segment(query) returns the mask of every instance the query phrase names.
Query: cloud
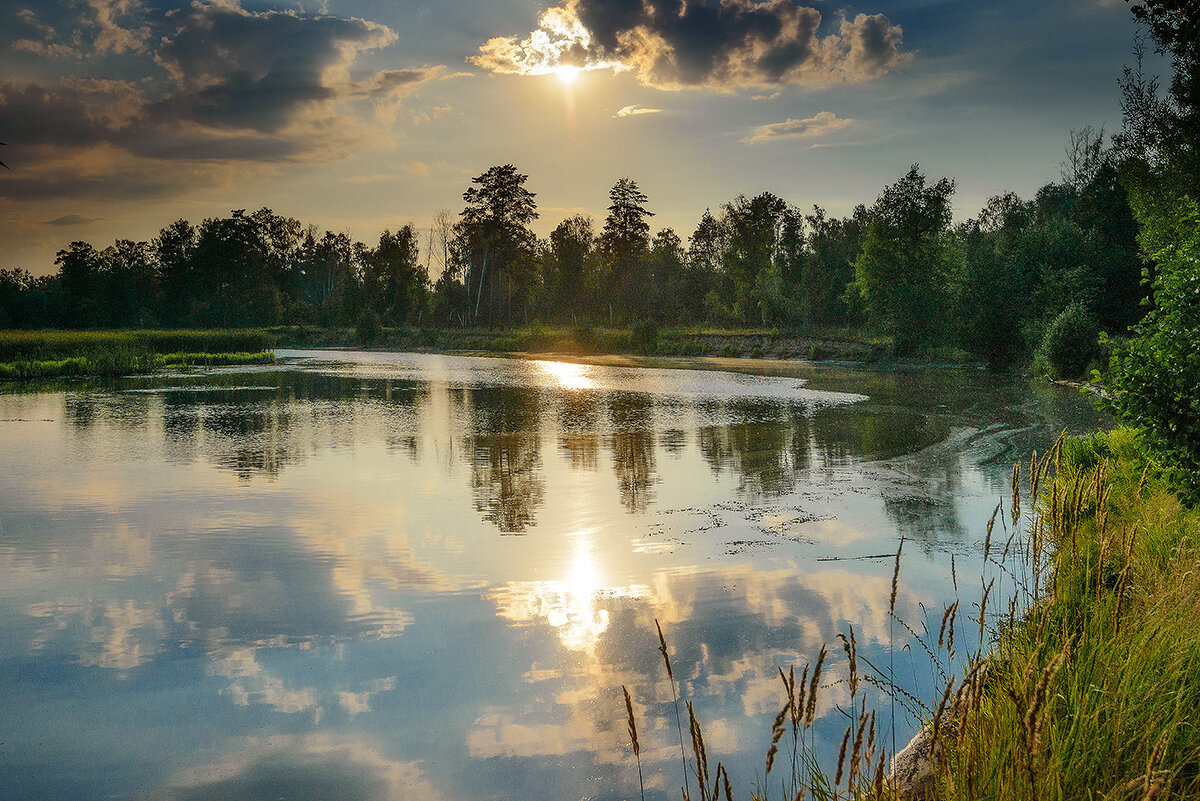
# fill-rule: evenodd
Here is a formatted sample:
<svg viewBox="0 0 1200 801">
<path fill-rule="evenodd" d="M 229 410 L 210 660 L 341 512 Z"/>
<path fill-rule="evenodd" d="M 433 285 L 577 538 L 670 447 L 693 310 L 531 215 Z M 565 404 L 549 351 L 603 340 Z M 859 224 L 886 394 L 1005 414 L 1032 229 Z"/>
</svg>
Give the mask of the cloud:
<svg viewBox="0 0 1200 801">
<path fill-rule="evenodd" d="M 567 65 L 586 70 L 634 71 L 642 84 L 661 89 L 704 88 L 723 90 L 796 84 L 825 84 L 876 79 L 911 56 L 901 50 L 902 29 L 880 14 L 841 18 L 836 33 L 820 35 L 822 16 L 818 10 L 785 0 L 567 0 L 542 14 L 538 28 L 525 38 L 515 36 L 491 38 L 470 61 L 483 68 L 501 74 L 542 75 Z"/>
<path fill-rule="evenodd" d="M 56 226 L 75 226 L 84 225 L 98 221 L 102 218 L 89 217 L 77 214 L 68 214 L 42 223 L 43 225 Z"/>
<path fill-rule="evenodd" d="M 96 30 L 93 45 L 97 53 L 108 53 L 143 52 L 151 35 L 148 25 L 144 25 L 134 28 L 126 28 L 121 25 L 120 19 L 137 15 L 141 10 L 140 4 L 135 0 L 86 0 L 86 4 L 94 15 L 93 24 Z"/>
<path fill-rule="evenodd" d="M 628 105 L 620 109 L 614 116 L 618 118 L 650 114 L 661 113 L 663 109 L 646 107 L 637 104 Z"/>
<path fill-rule="evenodd" d="M 250 12 L 233 3 L 196 3 L 171 17 L 177 29 L 164 38 L 154 54 L 155 61 L 173 78 L 179 89 L 159 104 L 155 110 L 177 118 L 191 118 L 206 125 L 278 132 L 301 108 L 346 97 L 380 99 L 403 93 L 425 76 L 417 70 L 389 70 L 360 82 L 349 81 L 348 69 L 359 53 L 387 46 L 397 39 L 394 30 L 370 21 L 274 11 Z"/>
<path fill-rule="evenodd" d="M 296 11 L 248 11 L 235 0 L 200 0 L 132 29 L 117 23 L 144 13 L 134 0 L 90 0 L 78 22 L 97 28 L 96 52 L 130 54 L 141 61 L 145 77 L 119 81 L 65 77 L 51 83 L 0 81 L 0 129 L 24 160 L 20 175 L 0 185 L 0 196 L 34 199 L 57 197 L 143 197 L 181 188 L 230 162 L 270 165 L 285 161 L 328 161 L 386 143 L 400 104 L 424 83 L 448 77 L 441 66 L 388 69 L 352 78 L 351 71 L 361 54 L 393 44 L 398 36 L 388 27 L 368 20 L 304 14 Z M 30 14 L 20 18 L 30 32 L 27 50 L 47 53 L 55 31 Z"/>
<path fill-rule="evenodd" d="M 740 140 L 745 143 L 760 143 L 785 139 L 818 137 L 845 128 L 853 123 L 854 119 L 838 118 L 833 112 L 822 111 L 812 117 L 799 120 L 789 118 L 782 122 L 766 124 L 756 128 L 746 137 Z"/>
</svg>

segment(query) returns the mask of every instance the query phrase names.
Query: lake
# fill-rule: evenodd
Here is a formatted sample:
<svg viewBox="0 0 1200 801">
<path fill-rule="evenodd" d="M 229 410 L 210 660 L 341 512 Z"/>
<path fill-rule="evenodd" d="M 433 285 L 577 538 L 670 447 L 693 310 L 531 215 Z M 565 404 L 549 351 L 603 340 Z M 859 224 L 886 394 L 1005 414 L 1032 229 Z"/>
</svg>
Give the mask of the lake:
<svg viewBox="0 0 1200 801">
<path fill-rule="evenodd" d="M 1007 509 L 1013 462 L 1048 448 L 1060 431 L 1091 431 L 1104 422 L 1076 390 L 974 371 L 740 362 L 762 374 L 418 354 L 278 351 L 279 365 L 0 390 L 0 799 L 614 799 L 639 797 L 638 772 L 627 734 L 623 684 L 635 703 L 648 798 L 678 798 L 683 776 L 671 688 L 658 650 L 657 619 L 668 641 L 679 695 L 695 705 L 711 761 L 727 765 L 737 795 L 748 798 L 762 774 L 772 720 L 783 702 L 778 667 L 802 669 L 826 642 L 832 651 L 811 737 L 818 755 L 835 754 L 846 724 L 839 634 L 855 630 L 860 653 L 927 704 L 938 677 L 907 631 L 888 615 L 895 551 L 905 539 L 895 613 L 920 634 L 956 595 L 979 602 L 985 524 L 1002 498 Z M 868 684 L 888 752 L 914 731 L 914 718 Z M 979 635 L 964 621 L 960 649 L 975 648 Z M 995 537 L 1010 534 L 1002 512 Z"/>
</svg>

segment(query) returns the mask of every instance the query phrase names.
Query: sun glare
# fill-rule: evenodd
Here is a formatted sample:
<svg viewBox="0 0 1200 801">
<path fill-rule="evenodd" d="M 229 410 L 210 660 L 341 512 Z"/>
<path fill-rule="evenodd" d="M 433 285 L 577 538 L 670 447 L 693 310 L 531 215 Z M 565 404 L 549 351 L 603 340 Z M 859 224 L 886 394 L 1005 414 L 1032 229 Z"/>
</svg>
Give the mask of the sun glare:
<svg viewBox="0 0 1200 801">
<path fill-rule="evenodd" d="M 571 85 L 576 81 L 581 70 L 577 67 L 566 65 L 557 66 L 554 71 L 560 82 L 566 85 Z"/>
</svg>

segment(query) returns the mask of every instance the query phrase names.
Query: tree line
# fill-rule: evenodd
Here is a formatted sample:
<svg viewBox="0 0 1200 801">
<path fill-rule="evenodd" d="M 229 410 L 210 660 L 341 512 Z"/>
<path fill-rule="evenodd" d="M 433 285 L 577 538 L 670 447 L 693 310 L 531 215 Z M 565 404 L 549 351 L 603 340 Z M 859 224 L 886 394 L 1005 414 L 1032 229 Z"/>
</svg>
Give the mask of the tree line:
<svg viewBox="0 0 1200 801">
<path fill-rule="evenodd" d="M 527 177 L 510 164 L 493 167 L 472 180 L 459 215 L 440 211 L 426 237 L 411 224 L 383 232 L 374 246 L 262 209 L 193 223 L 178 219 L 147 243 L 121 239 L 102 250 L 80 240 L 57 252 L 57 274 L 37 278 L 22 270 L 0 270 L 0 325 L 15 327 L 265 326 L 283 324 L 353 326 L 372 316 L 382 325 L 509 327 L 537 321 L 549 324 L 626 325 L 648 319 L 656 323 L 787 329 L 868 329 L 889 334 L 899 355 L 942 344 L 958 346 L 999 368 L 1031 357 L 1057 319 L 1069 311 L 1092 331 L 1122 332 L 1141 317 L 1141 265 L 1136 238 L 1138 229 L 1122 179 L 1122 154 L 1099 131 L 1072 133 L 1061 180 L 1047 183 L 1028 201 L 1010 192 L 991 198 L 974 218 L 955 224 L 952 219 L 953 180 L 928 180 L 916 164 L 868 205 L 840 218 L 815 205 L 807 212 L 769 192 L 736 198 L 704 213 L 685 242 L 671 227 L 651 233 L 649 200 L 632 178 L 622 178 L 613 185 L 603 226 L 586 215 L 571 215 L 541 239 L 530 229 L 539 212 Z"/>
</svg>

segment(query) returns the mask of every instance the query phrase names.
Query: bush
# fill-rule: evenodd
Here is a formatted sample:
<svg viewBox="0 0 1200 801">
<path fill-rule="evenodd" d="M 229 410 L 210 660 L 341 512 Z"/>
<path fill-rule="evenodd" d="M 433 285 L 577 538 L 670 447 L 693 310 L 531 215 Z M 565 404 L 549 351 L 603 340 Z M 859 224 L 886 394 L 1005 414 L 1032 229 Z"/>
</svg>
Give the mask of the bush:
<svg viewBox="0 0 1200 801">
<path fill-rule="evenodd" d="M 1164 464 L 1174 472 L 1176 480 L 1193 499 L 1200 497 L 1200 346 L 1200 268 L 1200 208 L 1190 199 L 1160 199 L 1132 196 L 1142 230 L 1138 237 L 1145 251 L 1158 263 L 1151 306 L 1143 320 L 1132 329 L 1131 339 L 1115 348 L 1105 375 L 1100 377 L 1109 394 L 1101 404 L 1119 418 L 1146 431 Z"/>
<path fill-rule="evenodd" d="M 659 333 L 657 324 L 652 319 L 645 319 L 636 323 L 631 327 L 630 336 L 630 343 L 633 348 L 643 353 L 652 353 L 656 352 Z"/>
<path fill-rule="evenodd" d="M 372 345 L 379 337 L 382 330 L 382 322 L 378 313 L 369 307 L 363 309 L 358 316 L 355 332 L 355 339 L 363 345 Z"/>
<path fill-rule="evenodd" d="M 1077 378 L 1083 375 L 1089 366 L 1099 355 L 1099 325 L 1097 319 L 1082 304 L 1072 303 L 1052 321 L 1046 331 L 1039 348 L 1035 365 L 1055 378 Z"/>
</svg>

